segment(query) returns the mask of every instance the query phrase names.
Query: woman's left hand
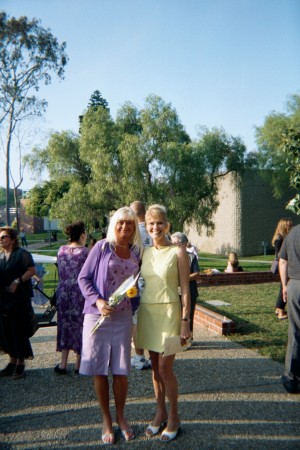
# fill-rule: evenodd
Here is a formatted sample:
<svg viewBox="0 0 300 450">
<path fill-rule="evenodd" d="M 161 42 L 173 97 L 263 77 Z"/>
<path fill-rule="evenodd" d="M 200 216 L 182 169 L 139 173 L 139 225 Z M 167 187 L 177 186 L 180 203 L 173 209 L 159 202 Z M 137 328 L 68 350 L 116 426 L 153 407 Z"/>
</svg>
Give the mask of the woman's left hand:
<svg viewBox="0 0 300 450">
<path fill-rule="evenodd" d="M 17 284 L 14 280 L 8 287 L 7 290 L 10 293 L 15 293 L 16 290 L 18 285 Z"/>
<path fill-rule="evenodd" d="M 188 321 L 182 321 L 181 324 L 181 330 L 180 334 L 181 340 L 181 345 L 186 345 L 188 339 L 190 339 L 191 335 L 190 326 L 190 322 Z"/>
</svg>

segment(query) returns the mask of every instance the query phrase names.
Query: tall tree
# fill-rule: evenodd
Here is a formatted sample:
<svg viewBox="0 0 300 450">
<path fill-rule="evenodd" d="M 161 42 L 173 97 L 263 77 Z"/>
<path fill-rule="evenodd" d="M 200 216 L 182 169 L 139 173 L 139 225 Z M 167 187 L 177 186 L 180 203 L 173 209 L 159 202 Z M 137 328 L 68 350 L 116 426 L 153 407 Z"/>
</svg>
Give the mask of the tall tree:
<svg viewBox="0 0 300 450">
<path fill-rule="evenodd" d="M 51 72 L 56 73 L 58 77 L 62 79 L 64 75 L 64 68 L 67 62 L 67 56 L 65 52 L 66 43 L 59 44 L 50 31 L 42 27 L 37 19 L 30 20 L 26 17 L 14 18 L 9 18 L 5 12 L 0 12 L 0 125 L 6 136 L 5 150 L 6 160 L 6 192 L 7 224 L 10 224 L 9 205 L 10 169 L 11 148 L 16 125 L 28 118 L 42 115 L 46 108 L 48 102 L 36 96 L 40 83 L 51 84 Z"/>
<path fill-rule="evenodd" d="M 123 132 L 118 145 L 118 154 L 120 169 L 118 176 L 118 183 L 120 187 L 120 197 L 122 204 L 128 204 L 133 199 L 138 198 L 148 203 L 163 203 L 168 207 L 169 215 L 174 229 L 182 229 L 184 224 L 193 221 L 199 226 L 204 225 L 212 227 L 212 215 L 217 206 L 216 197 L 218 186 L 218 179 L 230 171 L 240 171 L 244 168 L 246 148 L 240 139 L 228 136 L 223 129 L 208 130 L 204 127 L 198 139 L 192 142 L 181 123 L 176 111 L 171 104 L 166 103 L 159 97 L 151 95 L 146 100 L 144 108 L 139 111 L 127 103 L 118 113 L 116 123 Z"/>
<path fill-rule="evenodd" d="M 287 209 L 300 216 L 300 193 L 299 195 L 300 187 L 300 126 L 297 130 L 293 129 L 289 129 L 283 136 L 282 141 L 282 148 L 286 155 L 286 172 L 288 173 L 290 182 L 290 186 L 294 188 L 297 192 L 293 199 L 291 199 L 287 206 Z"/>
<path fill-rule="evenodd" d="M 100 91 L 99 90 L 95 90 L 91 96 L 89 101 L 88 108 L 97 109 L 98 107 L 102 107 L 108 109 L 108 104 L 107 100 L 103 98 Z"/>
<path fill-rule="evenodd" d="M 258 163 L 258 168 L 261 169 L 261 174 L 269 182 L 272 187 L 274 196 L 280 198 L 289 185 L 289 177 L 285 169 L 286 156 L 282 146 L 282 136 L 286 134 L 291 127 L 296 129 L 300 127 L 300 95 L 291 95 L 286 103 L 285 112 L 277 112 L 273 111 L 265 117 L 264 124 L 260 127 L 256 127 L 256 140 L 258 148 L 256 155 Z"/>
</svg>

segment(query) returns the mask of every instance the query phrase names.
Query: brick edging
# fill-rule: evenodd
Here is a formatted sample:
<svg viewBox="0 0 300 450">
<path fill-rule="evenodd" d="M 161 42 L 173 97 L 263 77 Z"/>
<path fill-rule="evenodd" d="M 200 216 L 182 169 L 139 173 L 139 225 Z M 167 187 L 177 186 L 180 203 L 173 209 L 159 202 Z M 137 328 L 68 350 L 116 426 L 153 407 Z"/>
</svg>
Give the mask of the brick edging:
<svg viewBox="0 0 300 450">
<path fill-rule="evenodd" d="M 280 280 L 279 274 L 274 275 L 271 271 L 260 271 L 256 272 L 244 272 L 228 273 L 206 274 L 201 273 L 198 283 L 198 287 L 205 286 L 232 285 L 247 284 L 257 284 L 264 283 L 279 282 Z"/>
<path fill-rule="evenodd" d="M 227 317 L 196 304 L 194 318 L 194 326 L 197 325 L 203 326 L 213 333 L 221 335 L 227 335 L 235 332 L 235 322 Z"/>
</svg>

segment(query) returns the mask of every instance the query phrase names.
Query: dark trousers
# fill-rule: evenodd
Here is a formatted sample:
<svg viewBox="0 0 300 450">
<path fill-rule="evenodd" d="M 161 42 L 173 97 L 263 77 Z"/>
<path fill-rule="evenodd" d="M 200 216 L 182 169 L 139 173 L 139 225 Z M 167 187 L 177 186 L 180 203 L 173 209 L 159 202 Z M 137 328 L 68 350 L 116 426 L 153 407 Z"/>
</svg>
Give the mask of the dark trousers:
<svg viewBox="0 0 300 450">
<path fill-rule="evenodd" d="M 191 295 L 191 300 L 190 317 L 190 329 L 192 333 L 193 331 L 193 325 L 194 319 L 195 307 L 197 302 L 197 298 L 193 298 Z"/>
<path fill-rule="evenodd" d="M 284 310 L 286 305 L 287 304 L 283 301 L 282 290 L 282 285 L 280 282 L 280 284 L 277 300 L 276 304 L 276 308 L 278 308 Z"/>
<path fill-rule="evenodd" d="M 288 307 L 288 318 L 289 322 L 288 335 L 288 342 L 286 354 L 285 365 L 285 376 L 292 380 L 296 379 L 300 382 L 300 280 L 290 279 L 288 283 L 287 294 L 288 299 L 287 303 Z"/>
</svg>

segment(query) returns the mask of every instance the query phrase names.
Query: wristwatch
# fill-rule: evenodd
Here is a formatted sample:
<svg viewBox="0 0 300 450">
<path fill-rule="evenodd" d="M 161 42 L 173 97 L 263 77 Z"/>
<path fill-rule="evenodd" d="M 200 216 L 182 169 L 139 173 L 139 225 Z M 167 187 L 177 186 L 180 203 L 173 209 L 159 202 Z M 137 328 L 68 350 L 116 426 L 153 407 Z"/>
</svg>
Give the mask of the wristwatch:
<svg viewBox="0 0 300 450">
<path fill-rule="evenodd" d="M 20 284 L 20 278 L 18 278 L 14 280 L 14 283 L 18 284 L 16 285 Z"/>
</svg>

